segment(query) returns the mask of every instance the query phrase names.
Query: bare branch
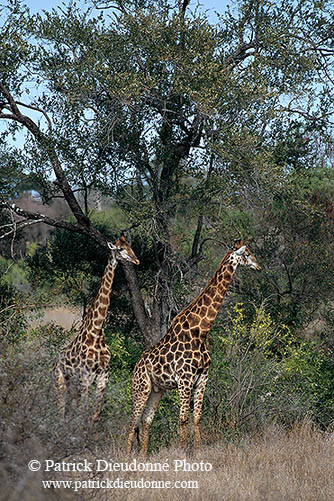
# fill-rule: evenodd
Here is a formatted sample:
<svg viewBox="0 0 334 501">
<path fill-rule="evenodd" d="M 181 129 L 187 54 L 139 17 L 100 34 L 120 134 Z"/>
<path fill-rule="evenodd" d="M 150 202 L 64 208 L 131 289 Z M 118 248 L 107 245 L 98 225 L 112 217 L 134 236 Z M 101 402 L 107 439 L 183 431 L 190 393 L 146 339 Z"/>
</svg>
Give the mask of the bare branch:
<svg viewBox="0 0 334 501">
<path fill-rule="evenodd" d="M 15 222 L 13 213 L 11 213 L 12 222 L 13 226 L 13 230 L 11 242 L 11 247 L 10 245 L 11 251 L 11 256 L 14 261 L 14 244 L 17 230 L 17 226 Z"/>
<path fill-rule="evenodd" d="M 49 132 L 52 132 L 52 122 L 50 118 L 47 113 L 43 110 L 37 107 L 23 103 L 19 102 L 17 102 L 17 105 L 19 105 L 35 111 L 42 113 L 46 120 L 47 120 L 49 129 Z"/>
<path fill-rule="evenodd" d="M 83 212 L 71 188 L 63 170 L 57 154 L 50 138 L 44 135 L 44 134 L 31 118 L 22 114 L 19 109 L 17 104 L 8 90 L 1 82 L 0 84 L 0 90 L 9 103 L 13 115 L 13 119 L 24 126 L 30 131 L 41 148 L 47 155 L 52 165 L 59 186 L 74 216 L 80 225 L 90 226 L 90 220 Z"/>
<path fill-rule="evenodd" d="M 7 100 L 9 104 L 11 110 L 14 116 L 15 115 L 17 117 L 21 116 L 21 113 L 18 107 L 17 106 L 15 101 L 10 93 L 5 86 L 1 83 L 0 84 L 0 89 L 4 96 Z M 8 110 L 7 106 L 6 107 Z"/>
<path fill-rule="evenodd" d="M 198 216 L 197 226 L 193 241 L 192 249 L 191 254 L 191 261 L 192 261 L 199 257 L 199 251 L 198 253 L 199 243 L 200 237 L 203 225 L 204 216 L 202 214 Z"/>
<path fill-rule="evenodd" d="M 15 115 L 10 114 L 0 113 L 0 119 L 5 119 L 16 120 L 16 119 Z"/>
<path fill-rule="evenodd" d="M 123 13 L 126 13 L 126 11 L 121 1 L 119 1 L 119 4 L 113 3 L 109 5 L 108 6 L 107 2 L 103 5 L 99 5 L 100 2 L 98 1 L 94 1 L 93 4 L 95 9 L 98 10 L 104 10 L 111 9 L 118 10 Z"/>
<path fill-rule="evenodd" d="M 44 220 L 42 219 L 35 219 L 37 220 L 23 221 L 15 222 L 10 224 L 4 225 L 0 227 L 0 230 L 3 229 L 8 226 L 10 227 L 10 230 L 0 236 L 0 240 L 2 240 L 8 238 L 8 237 L 13 235 L 14 239 L 15 237 L 15 233 L 17 233 L 17 230 L 30 226 L 37 223 L 44 222 Z"/>
<path fill-rule="evenodd" d="M 48 225 L 55 227 L 67 229 L 74 232 L 89 236 L 96 241 L 103 247 L 107 248 L 106 240 L 100 232 L 92 227 L 89 227 L 85 225 L 71 223 L 67 221 L 57 220 L 43 214 L 22 209 L 14 203 L 8 202 L 0 202 L 0 209 L 8 210 L 10 213 L 14 213 L 19 216 L 25 219 L 16 223 L 23 227 L 23 225 L 29 225 L 28 221 L 34 221 L 29 224 L 33 224 L 41 222 Z M 4 235 L 0 238 L 4 238 L 12 235 L 13 229 Z M 3 226 L 8 227 L 8 224 Z"/>
<path fill-rule="evenodd" d="M 179 10 L 182 15 L 184 15 L 188 6 L 190 2 L 190 0 L 179 0 L 178 2 L 179 6 Z"/>
<path fill-rule="evenodd" d="M 305 111 L 300 109 L 290 107 L 290 105 L 286 107 L 282 107 L 276 110 L 280 112 L 295 114 L 301 116 L 309 121 L 311 121 L 315 122 L 327 119 L 333 114 L 329 113 L 327 115 L 321 116 L 316 116 Z M 330 121 L 328 121 L 328 123 L 333 123 Z"/>
</svg>

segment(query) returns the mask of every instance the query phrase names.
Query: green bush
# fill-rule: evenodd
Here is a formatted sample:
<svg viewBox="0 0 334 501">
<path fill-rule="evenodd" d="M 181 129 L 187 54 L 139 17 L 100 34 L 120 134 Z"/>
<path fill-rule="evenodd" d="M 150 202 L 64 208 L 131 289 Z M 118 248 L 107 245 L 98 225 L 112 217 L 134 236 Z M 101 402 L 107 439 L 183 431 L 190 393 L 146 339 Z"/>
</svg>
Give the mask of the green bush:
<svg viewBox="0 0 334 501">
<path fill-rule="evenodd" d="M 298 337 L 285 325 L 274 321 L 264 308 L 258 308 L 251 319 L 244 314 L 245 309 L 242 304 L 236 304 L 230 316 L 228 326 L 215 328 L 212 334 L 211 349 L 212 361 L 209 380 L 205 398 L 205 413 L 204 418 L 219 425 L 221 432 L 238 433 L 242 431 L 257 430 L 273 421 L 288 425 L 307 417 L 324 426 L 328 425 L 333 421 L 334 393 L 332 382 L 334 375 L 334 364 L 322 349 L 314 343 Z"/>
<path fill-rule="evenodd" d="M 9 343 L 14 343 L 25 337 L 27 327 L 24 312 L 26 304 L 26 299 L 23 293 L 17 291 L 13 284 L 15 276 L 17 284 L 19 280 L 25 281 L 25 277 L 24 272 L 21 266 L 17 264 L 13 265 L 7 260 L 0 255 L 0 330 L 1 338 L 6 340 Z"/>
</svg>

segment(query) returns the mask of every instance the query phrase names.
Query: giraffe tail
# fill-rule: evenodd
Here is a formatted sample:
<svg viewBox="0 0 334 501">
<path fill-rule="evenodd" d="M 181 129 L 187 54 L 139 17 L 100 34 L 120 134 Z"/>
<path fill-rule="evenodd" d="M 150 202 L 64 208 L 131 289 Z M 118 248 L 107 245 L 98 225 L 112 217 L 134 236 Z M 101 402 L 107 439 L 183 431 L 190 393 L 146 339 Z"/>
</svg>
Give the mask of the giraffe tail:
<svg viewBox="0 0 334 501">
<path fill-rule="evenodd" d="M 140 448 L 140 439 L 139 426 L 136 426 L 135 431 L 137 442 L 138 447 Z"/>
</svg>

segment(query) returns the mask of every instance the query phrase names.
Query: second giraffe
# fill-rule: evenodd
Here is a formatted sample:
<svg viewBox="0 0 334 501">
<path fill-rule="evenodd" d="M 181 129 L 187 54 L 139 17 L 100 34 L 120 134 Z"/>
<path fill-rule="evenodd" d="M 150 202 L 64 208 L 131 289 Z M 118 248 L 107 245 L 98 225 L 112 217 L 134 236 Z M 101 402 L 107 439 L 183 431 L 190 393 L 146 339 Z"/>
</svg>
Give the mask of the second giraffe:
<svg viewBox="0 0 334 501">
<path fill-rule="evenodd" d="M 130 246 L 123 236 L 116 240 L 115 244 L 107 243 L 110 251 L 108 262 L 103 275 L 98 292 L 88 309 L 78 333 L 61 351 L 53 369 L 54 386 L 60 415 L 63 419 L 65 415 L 66 395 L 69 383 L 75 390 L 77 401 L 83 395 L 87 403 L 91 384 L 96 383 L 96 405 L 93 422 L 98 420 L 105 390 L 109 377 L 110 351 L 106 344 L 104 333 L 104 326 L 108 310 L 115 271 L 118 261 L 139 264 L 138 260 Z"/>
<path fill-rule="evenodd" d="M 185 445 L 188 417 L 192 390 L 194 390 L 194 421 L 195 443 L 196 449 L 200 448 L 201 443 L 199 424 L 201 416 L 203 399 L 208 377 L 210 358 L 205 342 L 207 336 L 219 311 L 228 287 L 239 264 L 257 270 L 261 269 L 254 256 L 240 239 L 235 244 L 233 249 L 226 254 L 210 281 L 198 297 L 174 318 L 166 334 L 159 343 L 143 352 L 134 369 L 132 380 L 133 411 L 128 439 L 128 455 L 131 451 L 136 430 L 142 419 L 143 425 L 141 455 L 145 457 L 147 452 L 150 427 L 160 400 L 165 391 L 177 388 L 179 393 L 180 403 L 180 412 L 179 417 L 181 446 Z"/>
</svg>

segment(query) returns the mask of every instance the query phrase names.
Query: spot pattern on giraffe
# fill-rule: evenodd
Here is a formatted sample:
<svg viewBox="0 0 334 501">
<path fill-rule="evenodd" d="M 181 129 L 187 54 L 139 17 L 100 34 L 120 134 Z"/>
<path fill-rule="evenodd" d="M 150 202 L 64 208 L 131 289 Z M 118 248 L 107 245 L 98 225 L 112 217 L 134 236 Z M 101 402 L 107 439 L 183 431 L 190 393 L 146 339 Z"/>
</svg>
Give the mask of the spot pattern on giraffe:
<svg viewBox="0 0 334 501">
<path fill-rule="evenodd" d="M 159 343 L 143 352 L 133 371 L 132 384 L 133 409 L 128 439 L 128 454 L 131 453 L 135 432 L 141 420 L 143 424 L 142 443 L 141 453 L 144 458 L 147 452 L 150 427 L 160 400 L 164 392 L 174 388 L 178 389 L 180 400 L 180 413 L 179 420 L 180 424 L 181 446 L 185 444 L 191 394 L 194 389 L 194 420 L 195 442 L 196 449 L 200 448 L 200 433 L 199 424 L 201 416 L 203 398 L 208 377 L 208 371 L 210 363 L 210 356 L 205 343 L 206 338 L 217 316 L 227 290 L 236 270 L 239 265 L 246 266 L 256 270 L 261 269 L 254 256 L 241 240 L 237 240 L 233 249 L 226 254 L 216 271 L 204 289 L 194 301 L 181 311 L 173 320 L 166 334 Z"/>
<path fill-rule="evenodd" d="M 118 262 L 130 262 L 134 264 L 139 264 L 139 260 L 123 236 L 116 240 L 115 244 L 108 243 L 110 253 L 108 258 L 108 262 L 103 274 L 98 291 L 87 311 L 79 331 L 75 336 L 60 352 L 53 369 L 53 378 L 58 407 L 61 418 L 65 417 L 66 396 L 70 384 L 76 389 L 76 404 L 83 395 L 88 402 L 90 386 L 95 382 L 96 386 L 96 393 L 95 412 L 93 416 L 93 422 L 97 421 L 99 417 L 105 389 L 109 378 L 110 351 L 106 343 L 104 333 L 104 326 L 107 315 L 115 272 Z"/>
</svg>

